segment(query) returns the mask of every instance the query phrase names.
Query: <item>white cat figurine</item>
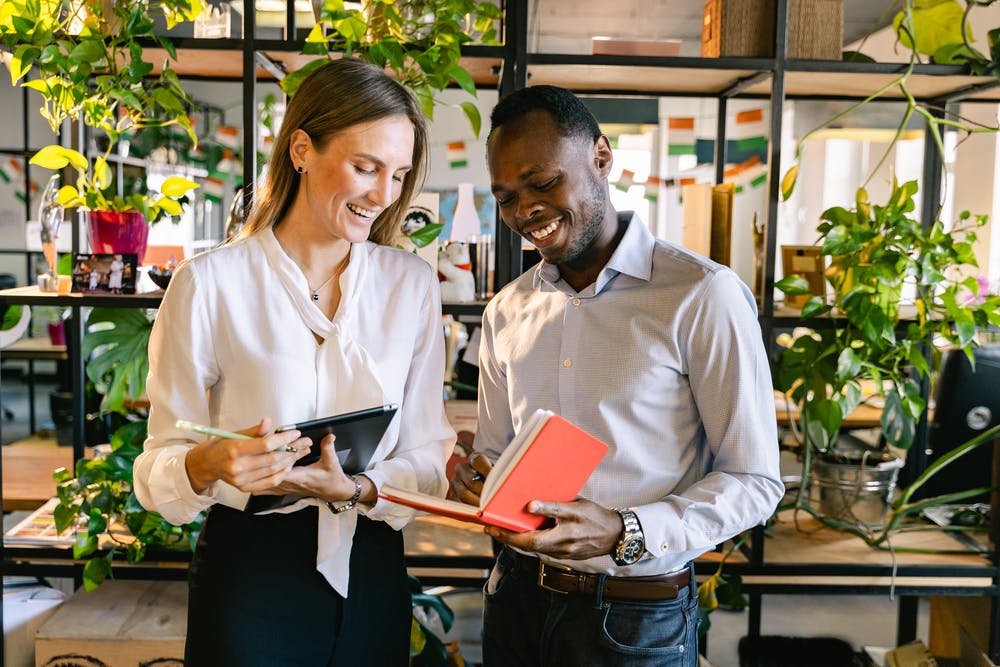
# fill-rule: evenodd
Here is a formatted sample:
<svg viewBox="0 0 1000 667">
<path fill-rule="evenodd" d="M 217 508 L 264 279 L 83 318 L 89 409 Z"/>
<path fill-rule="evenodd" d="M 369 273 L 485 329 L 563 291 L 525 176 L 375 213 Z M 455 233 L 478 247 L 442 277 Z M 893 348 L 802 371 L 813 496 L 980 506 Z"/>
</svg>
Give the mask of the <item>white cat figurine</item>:
<svg viewBox="0 0 1000 667">
<path fill-rule="evenodd" d="M 475 293 L 475 280 L 471 270 L 471 260 L 467 244 L 453 242 L 443 246 L 438 255 L 438 275 L 440 282 L 442 301 L 448 303 L 462 303 L 474 301 Z"/>
</svg>

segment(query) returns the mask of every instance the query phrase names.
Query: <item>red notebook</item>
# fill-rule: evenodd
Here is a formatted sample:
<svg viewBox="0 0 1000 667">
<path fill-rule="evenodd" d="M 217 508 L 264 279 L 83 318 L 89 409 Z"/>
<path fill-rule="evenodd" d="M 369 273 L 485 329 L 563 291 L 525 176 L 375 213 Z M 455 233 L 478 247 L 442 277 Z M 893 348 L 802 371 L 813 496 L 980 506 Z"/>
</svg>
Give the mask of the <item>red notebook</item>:
<svg viewBox="0 0 1000 667">
<path fill-rule="evenodd" d="M 484 484 L 480 505 L 474 506 L 384 484 L 379 494 L 382 498 L 428 512 L 478 524 L 496 526 L 520 532 L 535 530 L 542 526 L 547 517 L 528 513 L 525 506 L 533 500 L 566 502 L 575 498 L 606 452 L 608 446 L 552 411 L 539 409 L 533 414 L 497 460 Z"/>
</svg>

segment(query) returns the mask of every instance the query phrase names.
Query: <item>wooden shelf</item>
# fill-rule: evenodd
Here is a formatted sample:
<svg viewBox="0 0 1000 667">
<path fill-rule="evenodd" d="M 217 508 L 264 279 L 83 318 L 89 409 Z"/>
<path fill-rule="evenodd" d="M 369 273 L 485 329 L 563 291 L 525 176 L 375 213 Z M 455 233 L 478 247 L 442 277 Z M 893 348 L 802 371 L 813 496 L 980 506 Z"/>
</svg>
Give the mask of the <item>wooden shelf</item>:
<svg viewBox="0 0 1000 667">
<path fill-rule="evenodd" d="M 67 360 L 68 356 L 66 345 L 55 345 L 46 337 L 27 337 L 18 340 L 4 348 L 0 352 L 0 359 L 9 360 L 14 359 Z"/>
<path fill-rule="evenodd" d="M 138 294 L 120 294 L 66 293 L 42 292 L 35 285 L 4 290 L 0 290 L 0 302 L 11 304 L 54 306 L 128 307 L 151 308 L 158 307 L 165 291 L 159 290 Z"/>
</svg>

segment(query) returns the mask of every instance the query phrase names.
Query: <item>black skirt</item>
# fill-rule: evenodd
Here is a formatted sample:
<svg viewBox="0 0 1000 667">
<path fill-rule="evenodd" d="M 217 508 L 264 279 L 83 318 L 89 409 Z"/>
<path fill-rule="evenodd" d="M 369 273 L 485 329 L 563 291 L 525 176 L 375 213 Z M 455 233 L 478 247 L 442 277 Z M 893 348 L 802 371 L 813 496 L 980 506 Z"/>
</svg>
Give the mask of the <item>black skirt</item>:
<svg viewBox="0 0 1000 667">
<path fill-rule="evenodd" d="M 185 663 L 186 667 L 267 666 L 337 667 L 351 665 L 403 667 L 408 663 L 411 604 L 403 557 L 402 535 L 385 524 L 359 516 L 350 559 L 349 595 L 343 599 L 316 569 L 317 535 L 317 508 L 312 507 L 289 514 L 254 515 L 215 505 L 206 520 L 189 572 L 189 603 Z"/>
</svg>

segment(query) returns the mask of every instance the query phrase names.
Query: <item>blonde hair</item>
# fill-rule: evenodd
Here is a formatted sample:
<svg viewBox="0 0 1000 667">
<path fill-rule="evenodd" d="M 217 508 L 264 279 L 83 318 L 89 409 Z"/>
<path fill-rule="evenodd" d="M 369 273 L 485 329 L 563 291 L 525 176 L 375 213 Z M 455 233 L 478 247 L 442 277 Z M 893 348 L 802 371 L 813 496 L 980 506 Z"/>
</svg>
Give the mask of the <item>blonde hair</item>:
<svg viewBox="0 0 1000 667">
<path fill-rule="evenodd" d="M 412 197 L 421 189 L 426 172 L 428 141 L 428 132 L 426 120 L 414 96 L 403 86 L 376 67 L 355 59 L 339 59 L 322 66 L 307 77 L 289 103 L 268 163 L 266 183 L 259 192 L 239 237 L 245 237 L 274 226 L 284 215 L 296 197 L 300 180 L 289 155 L 291 134 L 299 128 L 308 134 L 317 150 L 322 151 L 333 136 L 355 125 L 397 115 L 405 115 L 413 124 L 414 140 L 411 171 L 404 177 L 400 197 L 376 218 L 369 235 L 369 240 L 382 245 L 391 245 L 395 239 Z"/>
</svg>

